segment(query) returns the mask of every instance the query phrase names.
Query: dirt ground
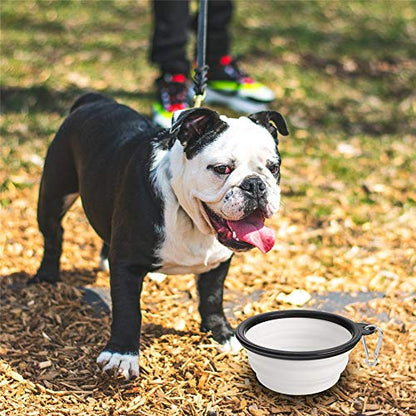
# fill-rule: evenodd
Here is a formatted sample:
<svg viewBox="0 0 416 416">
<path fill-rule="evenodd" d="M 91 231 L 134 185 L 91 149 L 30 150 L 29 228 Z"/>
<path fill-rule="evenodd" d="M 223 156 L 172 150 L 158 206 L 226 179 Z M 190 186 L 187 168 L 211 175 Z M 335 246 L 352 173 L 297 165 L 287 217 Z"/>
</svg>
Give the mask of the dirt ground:
<svg viewBox="0 0 416 416">
<path fill-rule="evenodd" d="M 36 188 L 28 190 L 10 190 L 9 195 L 13 202 L 1 212 L 1 273 L 2 277 L 1 364 L 2 415 L 61 415 L 68 414 L 103 415 L 322 415 L 414 415 L 415 328 L 414 323 L 414 297 L 410 296 L 411 284 L 406 263 L 400 260 L 413 252 L 408 222 L 400 217 L 393 233 L 366 231 L 359 238 L 379 239 L 382 249 L 371 255 L 360 255 L 358 238 L 332 226 L 311 229 L 310 224 L 297 224 L 287 203 L 274 223 L 281 237 L 275 249 L 266 256 L 256 252 L 236 256 L 226 286 L 226 301 L 233 306 L 233 325 L 256 313 L 294 307 L 277 299 L 280 293 L 288 294 L 297 289 L 324 294 L 326 290 L 355 292 L 370 289 L 385 291 L 385 297 L 351 305 L 342 314 L 354 320 L 370 322 L 380 326 L 385 334 L 379 365 L 371 368 L 364 364 L 361 343 L 353 350 L 348 366 L 337 385 L 324 393 L 302 397 L 290 397 L 271 392 L 259 385 L 247 362 L 246 352 L 234 356 L 219 353 L 207 335 L 199 333 L 195 284 L 193 276 L 169 276 L 162 282 L 147 280 L 142 297 L 143 317 L 144 321 L 140 361 L 141 374 L 139 379 L 127 382 L 101 374 L 94 360 L 109 336 L 110 319 L 108 314 L 97 315 L 97 311 L 84 301 L 80 286 L 108 287 L 108 274 L 97 270 L 97 260 L 100 242 L 88 224 L 79 205 L 64 220 L 66 230 L 63 263 L 62 283 L 55 286 L 44 284 L 26 288 L 25 281 L 36 271 L 41 255 L 41 238 L 36 228 L 35 214 Z M 323 239 L 336 239 L 339 255 L 333 258 L 339 275 L 331 279 L 318 274 L 308 274 L 312 263 L 329 256 L 325 243 L 319 248 L 308 243 L 311 233 L 322 235 Z M 389 272 L 379 266 L 387 257 L 393 267 Z M 283 237 L 284 233 L 290 233 L 290 243 Z M 375 337 L 368 341 L 374 349 Z"/>
</svg>

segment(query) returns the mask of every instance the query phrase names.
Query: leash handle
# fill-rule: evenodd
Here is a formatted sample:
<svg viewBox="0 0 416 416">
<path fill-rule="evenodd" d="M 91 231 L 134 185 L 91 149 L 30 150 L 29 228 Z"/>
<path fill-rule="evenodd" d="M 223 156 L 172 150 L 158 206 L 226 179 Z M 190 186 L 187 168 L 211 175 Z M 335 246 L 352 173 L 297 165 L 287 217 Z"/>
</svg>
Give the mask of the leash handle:
<svg viewBox="0 0 416 416">
<path fill-rule="evenodd" d="M 205 63 L 206 53 L 206 41 L 207 19 L 207 12 L 208 4 L 207 0 L 200 0 L 199 4 L 198 25 L 197 52 L 197 68 L 195 69 L 194 82 L 194 107 L 200 107 L 205 97 L 205 92 L 206 88 L 208 67 Z"/>
</svg>

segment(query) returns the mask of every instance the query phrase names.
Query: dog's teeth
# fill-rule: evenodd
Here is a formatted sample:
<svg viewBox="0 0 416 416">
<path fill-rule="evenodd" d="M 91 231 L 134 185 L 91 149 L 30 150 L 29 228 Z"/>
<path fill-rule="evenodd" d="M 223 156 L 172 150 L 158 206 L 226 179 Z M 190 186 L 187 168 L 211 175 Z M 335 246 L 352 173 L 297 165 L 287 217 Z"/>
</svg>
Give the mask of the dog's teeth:
<svg viewBox="0 0 416 416">
<path fill-rule="evenodd" d="M 232 236 L 234 239 L 237 239 L 237 236 L 235 231 L 233 231 Z"/>
</svg>

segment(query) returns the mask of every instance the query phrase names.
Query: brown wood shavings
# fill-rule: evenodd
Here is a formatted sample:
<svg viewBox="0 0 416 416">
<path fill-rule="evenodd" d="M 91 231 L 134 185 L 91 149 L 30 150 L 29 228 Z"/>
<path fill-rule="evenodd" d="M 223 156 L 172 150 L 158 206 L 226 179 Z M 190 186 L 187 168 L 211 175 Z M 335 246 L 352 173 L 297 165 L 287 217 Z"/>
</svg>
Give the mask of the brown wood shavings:
<svg viewBox="0 0 416 416">
<path fill-rule="evenodd" d="M 142 298 L 143 324 L 139 379 L 127 383 L 101 374 L 94 360 L 107 341 L 110 322 L 108 314 L 97 317 L 92 308 L 82 302 L 82 291 L 76 286 L 88 285 L 108 287 L 108 275 L 97 270 L 100 241 L 90 227 L 78 203 L 64 220 L 65 236 L 62 260 L 62 283 L 55 286 L 43 285 L 25 287 L 25 281 L 35 272 L 41 257 L 41 238 L 36 226 L 36 188 L 22 190 L 11 189 L 6 192 L 12 203 L 0 211 L 1 330 L 0 335 L 0 415 L 170 415 L 236 415 L 240 416 L 273 415 L 353 416 L 390 415 L 408 416 L 414 414 L 416 333 L 414 321 L 415 299 L 410 294 L 415 291 L 414 211 L 400 212 L 395 207 L 387 209 L 383 223 L 378 218 L 359 227 L 349 217 L 355 209 L 370 217 L 375 208 L 346 206 L 347 202 L 329 202 L 335 208 L 325 221 L 317 222 L 309 210 L 301 209 L 305 199 L 287 198 L 283 210 L 273 224 L 277 231 L 278 244 L 266 257 L 255 251 L 235 257 L 226 285 L 225 299 L 234 325 L 257 313 L 294 307 L 283 301 L 295 290 L 324 293 L 329 290 L 350 292 L 376 290 L 385 292 L 387 297 L 348 307 L 344 314 L 354 320 L 380 325 L 385 334 L 379 365 L 373 368 L 365 366 L 362 346 L 358 345 L 351 354 L 350 362 L 336 387 L 320 394 L 303 397 L 289 397 L 270 392 L 258 384 L 243 352 L 236 356 L 220 355 L 208 335 L 199 333 L 196 290 L 193 276 L 168 276 L 164 279 L 146 281 Z M 295 162 L 287 157 L 285 167 L 294 174 Z M 368 337 L 369 348 L 374 348 L 376 337 Z M 288 178 L 284 187 L 297 186 Z"/>
<path fill-rule="evenodd" d="M 102 375 L 95 364 L 96 355 L 105 344 L 110 321 L 108 316 L 94 317 L 91 307 L 82 303 L 82 292 L 69 284 L 61 283 L 54 287 L 43 285 L 28 288 L 24 286 L 26 274 L 16 274 L 2 279 L 2 312 L 1 353 L 2 359 L 0 385 L 2 391 L 3 415 L 20 415 L 24 407 L 26 414 L 45 414 L 125 415 L 194 415 L 209 414 L 226 415 L 362 415 L 409 415 L 415 400 L 413 375 L 415 368 L 413 352 L 416 348 L 413 319 L 414 299 L 397 294 L 373 301 L 371 306 L 377 314 L 386 313 L 392 318 L 388 323 L 379 323 L 386 334 L 379 365 L 372 369 L 363 364 L 363 351 L 361 345 L 353 350 L 349 364 L 338 385 L 324 393 L 303 397 L 291 397 L 272 393 L 259 385 L 247 363 L 244 351 L 237 356 L 219 354 L 209 338 L 198 331 L 198 320 L 195 312 L 190 315 L 183 330 L 176 330 L 177 316 L 185 317 L 194 302 L 194 288 L 190 289 L 191 296 L 180 297 L 180 292 L 189 290 L 190 277 L 168 277 L 163 285 L 148 284 L 143 298 L 144 322 L 140 363 L 141 377 L 128 383 Z M 353 320 L 374 322 L 374 316 L 363 316 L 361 304 L 349 307 L 348 316 Z M 263 311 L 262 300 L 253 303 L 253 313 Z M 370 348 L 374 346 L 375 339 L 368 337 Z"/>
</svg>

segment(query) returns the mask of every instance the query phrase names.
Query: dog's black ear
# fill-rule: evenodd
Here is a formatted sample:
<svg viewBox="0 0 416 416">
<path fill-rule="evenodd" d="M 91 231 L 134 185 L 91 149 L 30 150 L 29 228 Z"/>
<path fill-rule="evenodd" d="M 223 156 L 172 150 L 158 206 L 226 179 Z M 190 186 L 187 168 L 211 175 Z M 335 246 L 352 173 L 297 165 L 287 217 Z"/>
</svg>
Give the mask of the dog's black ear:
<svg viewBox="0 0 416 416">
<path fill-rule="evenodd" d="M 288 135 L 289 133 L 286 122 L 282 115 L 275 111 L 263 111 L 252 114 L 247 117 L 254 122 L 264 127 L 268 130 L 278 144 L 278 133 L 284 136 Z"/>
<path fill-rule="evenodd" d="M 222 120 L 217 112 L 206 108 L 196 108 L 182 111 L 177 119 L 173 120 L 173 124 L 170 129 L 170 133 L 172 136 L 172 140 L 179 140 L 184 147 L 184 150 L 188 159 L 190 159 L 204 147 L 214 140 L 216 136 L 226 129 L 229 126 Z"/>
</svg>

